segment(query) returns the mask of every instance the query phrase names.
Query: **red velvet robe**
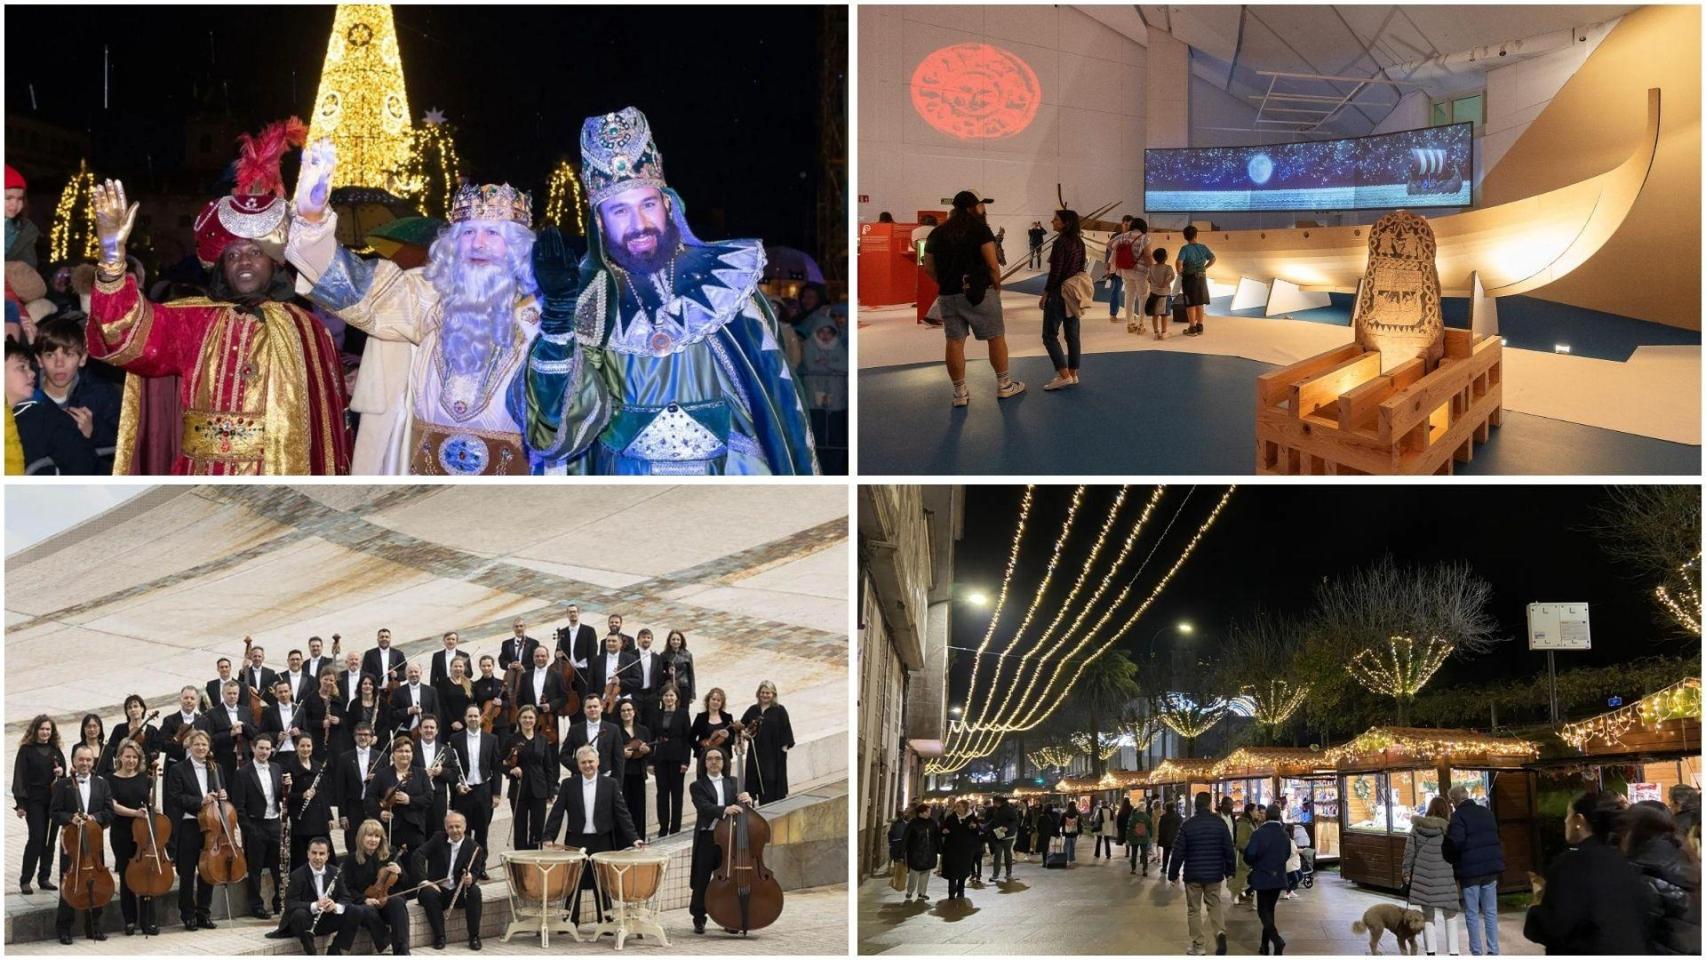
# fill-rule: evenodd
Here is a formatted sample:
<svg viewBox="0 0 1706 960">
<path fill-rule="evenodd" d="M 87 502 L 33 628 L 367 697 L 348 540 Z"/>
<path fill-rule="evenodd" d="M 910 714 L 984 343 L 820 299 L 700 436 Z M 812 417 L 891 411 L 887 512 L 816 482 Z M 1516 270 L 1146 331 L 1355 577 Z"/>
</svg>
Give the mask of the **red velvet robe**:
<svg viewBox="0 0 1706 960">
<path fill-rule="evenodd" d="M 86 336 L 90 356 L 127 370 L 114 474 L 140 474 L 150 460 L 148 438 L 177 429 L 182 440 L 170 467 L 174 475 L 252 475 L 347 474 L 349 466 L 349 439 L 343 415 L 347 404 L 338 353 L 328 332 L 311 314 L 291 304 L 263 303 L 264 319 L 203 298 L 155 305 L 140 296 L 133 278 L 95 284 Z M 143 378 L 178 376 L 181 413 L 178 425 L 157 423 L 159 404 L 145 401 Z"/>
</svg>

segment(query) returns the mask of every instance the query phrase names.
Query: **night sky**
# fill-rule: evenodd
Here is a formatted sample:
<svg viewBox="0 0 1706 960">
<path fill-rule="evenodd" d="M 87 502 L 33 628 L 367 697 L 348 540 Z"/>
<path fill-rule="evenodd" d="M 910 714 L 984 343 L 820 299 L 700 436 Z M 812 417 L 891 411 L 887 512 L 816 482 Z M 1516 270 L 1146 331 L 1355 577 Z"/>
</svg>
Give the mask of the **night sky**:
<svg viewBox="0 0 1706 960">
<path fill-rule="evenodd" d="M 1650 580 L 1633 579 L 1607 556 L 1596 536 L 1582 528 L 1597 521 L 1588 508 L 1605 500 L 1604 488 L 1575 486 L 1395 486 L 1362 484 L 1353 486 L 1241 486 L 1193 556 L 1120 644 L 1133 658 L 1164 627 L 1157 651 L 1173 641 L 1172 623 L 1187 619 L 1197 628 L 1192 641 L 1211 658 L 1233 620 L 1248 619 L 1256 608 L 1301 616 L 1311 611 L 1317 582 L 1374 562 L 1389 551 L 1401 567 L 1462 559 L 1493 586 L 1493 611 L 1509 640 L 1495 653 L 1447 662 L 1434 684 L 1530 676 L 1545 669 L 1545 656 L 1526 650 L 1526 604 L 1539 601 L 1589 602 L 1592 651 L 1557 653 L 1558 670 L 1697 649 L 1698 640 L 1666 633 L 1654 619 Z M 971 487 L 965 493 L 966 538 L 956 546 L 956 584 L 961 590 L 980 589 L 995 598 L 1010 548 L 1023 487 Z M 1073 486 L 1040 487 L 994 649 L 999 649 L 1023 614 L 1060 530 Z M 1091 488 L 1044 602 L 1025 637 L 1033 642 L 1075 580 L 1117 487 Z M 1132 595 L 1145 597 L 1225 489 L 1200 485 Z M 957 602 L 953 616 L 953 645 L 976 648 L 988 626 L 988 610 Z M 1109 565 L 1151 487 L 1135 487 L 1095 570 Z M 1132 556 L 1140 557 L 1192 487 L 1170 486 Z M 951 703 L 962 703 L 973 656 L 960 653 L 955 660 Z M 1123 623 L 1134 603 L 1130 599 L 1111 623 Z M 1080 603 L 1096 588 L 1092 579 L 1078 598 Z M 1115 595 L 1123 580 L 1105 593 L 1103 603 Z"/>
<path fill-rule="evenodd" d="M 814 250 L 816 190 L 820 179 L 820 7 L 512 7 L 472 5 L 393 8 L 413 122 L 437 106 L 455 126 L 464 175 L 530 188 L 541 207 L 548 173 L 563 154 L 579 165 L 578 136 L 583 118 L 633 104 L 647 114 L 664 158 L 666 175 L 686 203 L 690 221 L 706 240 L 737 236 Z M 92 164 L 100 175 L 136 178 L 148 153 L 159 162 L 182 150 L 178 120 L 196 107 L 195 87 L 216 110 L 227 109 L 250 132 L 293 113 L 309 119 L 335 7 L 233 4 L 201 7 L 6 6 L 6 110 L 89 131 L 95 144 Z M 102 110 L 102 45 L 111 46 L 111 110 Z M 295 156 L 286 159 L 287 186 L 294 186 Z M 834 53 L 844 73 L 846 50 Z"/>
</svg>

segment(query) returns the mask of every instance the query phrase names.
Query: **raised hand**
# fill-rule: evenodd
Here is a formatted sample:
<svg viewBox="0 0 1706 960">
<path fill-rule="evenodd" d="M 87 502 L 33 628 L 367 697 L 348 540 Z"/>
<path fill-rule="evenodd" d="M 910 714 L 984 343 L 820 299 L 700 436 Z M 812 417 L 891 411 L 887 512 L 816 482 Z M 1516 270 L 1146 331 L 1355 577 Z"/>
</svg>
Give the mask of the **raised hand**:
<svg viewBox="0 0 1706 960">
<path fill-rule="evenodd" d="M 318 221 L 322 219 L 329 202 L 331 182 L 336 166 L 336 152 L 330 138 L 321 138 L 308 145 L 304 150 L 294 199 L 297 213 L 310 221 Z"/>
<path fill-rule="evenodd" d="M 123 271 L 126 263 L 125 246 L 135 222 L 139 204 L 128 204 L 122 181 L 108 180 L 93 187 L 93 196 L 97 235 L 102 248 L 102 264 L 112 270 Z"/>
<path fill-rule="evenodd" d="M 545 321 L 560 319 L 566 325 L 572 317 L 575 300 L 579 292 L 579 269 L 559 230 L 553 226 L 541 231 L 535 241 L 532 256 L 535 279 L 546 309 Z"/>
</svg>

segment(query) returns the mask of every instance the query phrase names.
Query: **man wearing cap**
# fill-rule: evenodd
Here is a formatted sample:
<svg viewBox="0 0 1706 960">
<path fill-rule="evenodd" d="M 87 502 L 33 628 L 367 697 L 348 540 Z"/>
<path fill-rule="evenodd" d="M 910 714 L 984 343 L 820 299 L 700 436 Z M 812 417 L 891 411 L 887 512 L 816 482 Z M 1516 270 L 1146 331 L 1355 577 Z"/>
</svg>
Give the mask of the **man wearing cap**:
<svg viewBox="0 0 1706 960">
<path fill-rule="evenodd" d="M 336 216 L 327 203 L 337 156 L 329 140 L 319 140 L 306 150 L 296 196 L 296 220 L 286 255 L 303 276 L 299 287 L 309 298 L 370 335 L 350 406 L 361 415 L 352 470 L 356 474 L 471 476 L 527 474 L 530 468 L 523 440 L 519 387 L 527 350 L 539 327 L 530 259 L 533 245 L 531 198 L 508 185 L 464 185 L 452 199 L 448 227 L 433 241 L 426 266 L 406 270 L 387 260 L 363 260 L 336 243 Z"/>
<path fill-rule="evenodd" d="M 590 247 L 577 272 L 554 228 L 541 233 L 534 264 L 544 303 L 541 334 L 531 350 L 526 395 L 528 442 L 542 468 L 609 475 L 808 474 L 820 473 L 801 390 L 777 341 L 778 323 L 766 298 L 756 290 L 766 261 L 760 239 L 701 242 L 687 225 L 683 201 L 665 182 L 661 159 L 644 114 L 630 107 L 585 120 L 582 131 L 583 176 L 592 217 Z"/>
<path fill-rule="evenodd" d="M 303 124 L 294 118 L 270 126 L 256 137 L 241 136 L 234 194 L 209 203 L 194 223 L 198 257 L 210 273 L 209 296 L 156 305 L 144 299 L 127 267 L 125 248 L 139 205 L 127 204 L 123 184 L 110 180 L 94 188 L 95 219 L 101 254 L 85 337 L 90 356 L 127 370 L 113 473 L 129 474 L 168 469 L 178 475 L 287 475 L 348 473 L 349 451 L 344 419 L 345 396 L 338 352 L 327 330 L 311 313 L 291 303 L 291 276 L 282 267 L 288 220 L 278 162 L 286 149 L 301 144 Z M 150 378 L 179 376 L 176 400 L 182 406 L 169 417 L 162 414 L 171 401 Z"/>
<path fill-rule="evenodd" d="M 936 228 L 926 240 L 923 268 L 938 284 L 938 301 L 946 343 L 946 365 L 954 389 L 952 406 L 963 407 L 970 403 L 970 392 L 966 382 L 965 340 L 968 333 L 989 344 L 989 360 L 997 379 L 997 397 L 1003 399 L 1023 393 L 1025 384 L 1010 377 L 1000 297 L 1000 271 L 996 241 L 987 224 L 985 204 L 994 202 L 975 191 L 961 190 L 953 199 L 953 209 L 946 223 Z"/>
</svg>

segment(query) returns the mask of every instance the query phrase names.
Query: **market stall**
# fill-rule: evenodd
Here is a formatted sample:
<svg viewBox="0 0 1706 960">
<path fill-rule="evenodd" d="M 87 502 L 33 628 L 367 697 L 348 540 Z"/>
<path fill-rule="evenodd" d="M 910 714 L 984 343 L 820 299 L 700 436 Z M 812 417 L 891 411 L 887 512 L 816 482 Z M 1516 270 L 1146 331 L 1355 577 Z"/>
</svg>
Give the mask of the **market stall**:
<svg viewBox="0 0 1706 960">
<path fill-rule="evenodd" d="M 1672 785 L 1681 784 L 1701 788 L 1701 681 L 1697 678 L 1688 678 L 1611 711 L 1558 728 L 1558 737 L 1584 759 L 1591 759 L 1592 776 L 1601 788 L 1623 790 L 1632 802 L 1644 800 L 1666 801 Z M 1535 768 L 1556 764 L 1550 760 Z M 1616 770 L 1616 776 L 1607 776 L 1607 770 Z"/>
<path fill-rule="evenodd" d="M 1240 809 L 1246 801 L 1264 805 L 1279 801 L 1284 808 L 1286 821 L 1304 825 L 1316 850 L 1317 862 L 1337 859 L 1340 854 L 1339 830 L 1338 777 L 1320 751 L 1293 747 L 1242 747 L 1216 763 L 1214 791 L 1217 796 L 1229 794 Z"/>
<path fill-rule="evenodd" d="M 1150 770 L 1147 781 L 1149 795 L 1165 801 L 1178 802 L 1178 812 L 1183 816 L 1190 816 L 1192 808 L 1192 798 L 1197 792 L 1211 791 L 1215 779 L 1213 759 L 1189 759 L 1169 758 Z"/>
<path fill-rule="evenodd" d="M 1537 757 L 1537 745 L 1526 740 L 1490 736 L 1467 730 L 1396 727 L 1374 727 L 1346 744 L 1322 752 L 1339 773 L 1341 848 L 1341 874 L 1348 880 L 1389 889 L 1402 888 L 1402 854 L 1411 819 L 1424 813 L 1429 802 L 1455 785 L 1464 785 L 1473 801 L 1489 806 L 1497 818 L 1507 866 L 1500 883 L 1503 890 L 1527 890 L 1528 871 L 1537 869 L 1536 795 L 1534 774 L 1523 766 Z"/>
</svg>

